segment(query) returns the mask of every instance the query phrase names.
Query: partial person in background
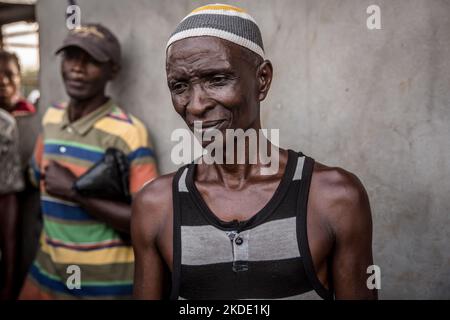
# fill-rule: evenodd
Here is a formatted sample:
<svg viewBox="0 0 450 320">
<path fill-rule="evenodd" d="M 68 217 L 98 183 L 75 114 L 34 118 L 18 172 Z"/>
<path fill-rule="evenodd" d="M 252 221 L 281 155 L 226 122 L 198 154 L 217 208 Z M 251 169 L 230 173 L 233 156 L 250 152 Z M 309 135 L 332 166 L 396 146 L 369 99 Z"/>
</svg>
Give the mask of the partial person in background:
<svg viewBox="0 0 450 320">
<path fill-rule="evenodd" d="M 115 78 L 120 69 L 121 51 L 118 39 L 106 28 L 99 24 L 88 24 L 70 31 L 58 53 L 62 53 L 61 74 L 69 99 L 68 103 L 55 104 L 49 107 L 43 119 L 43 133 L 38 139 L 33 157 L 33 176 L 41 191 L 41 202 L 44 224 L 39 250 L 20 295 L 19 299 L 126 299 L 132 297 L 134 257 L 129 237 L 131 212 L 131 204 L 115 199 L 106 199 L 81 194 L 74 186 L 77 181 L 104 160 L 106 151 L 113 147 L 125 155 L 129 164 L 129 192 L 132 196 L 146 183 L 157 177 L 157 168 L 148 131 L 142 122 L 119 107 L 105 92 L 108 82 Z M 80 283 L 67 282 L 72 272 L 69 266 L 77 266 Z M 111 179 L 105 175 L 99 179 Z"/>
<path fill-rule="evenodd" d="M 0 107 L 4 109 L 16 117 L 22 115 L 34 114 L 36 110 L 35 106 L 24 98 L 21 93 L 21 69 L 19 60 L 16 54 L 4 50 L 0 50 Z"/>
<path fill-rule="evenodd" d="M 21 85 L 21 69 L 20 62 L 16 54 L 4 50 L 0 50 L 0 107 L 10 113 L 15 118 L 19 133 L 19 140 L 18 144 L 20 157 L 21 171 L 24 178 L 25 187 L 21 192 L 16 195 L 18 205 L 17 256 L 18 260 L 14 283 L 14 291 L 17 296 L 19 291 L 28 270 L 35 256 L 37 250 L 39 235 L 42 228 L 42 223 L 40 211 L 39 191 L 32 186 L 26 174 L 28 166 L 40 128 L 40 121 L 35 104 L 24 98 Z"/>
<path fill-rule="evenodd" d="M 21 171 L 20 159 L 18 149 L 18 132 L 15 119 L 8 113 L 0 108 L 0 208 L 0 300 L 11 300 L 15 298 L 14 289 L 14 279 L 16 278 L 17 266 L 17 244 L 18 212 L 17 193 L 21 191 L 24 186 L 23 177 Z"/>
</svg>

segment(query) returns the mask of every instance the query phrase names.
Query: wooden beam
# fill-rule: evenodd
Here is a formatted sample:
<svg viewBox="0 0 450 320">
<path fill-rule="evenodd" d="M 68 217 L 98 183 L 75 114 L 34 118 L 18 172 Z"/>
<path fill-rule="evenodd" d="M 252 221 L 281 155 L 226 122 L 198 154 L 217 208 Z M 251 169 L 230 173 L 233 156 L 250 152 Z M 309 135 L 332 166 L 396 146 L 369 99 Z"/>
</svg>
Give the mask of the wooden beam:
<svg viewBox="0 0 450 320">
<path fill-rule="evenodd" d="M 6 8 L 2 8 L 0 12 L 0 24 L 6 24 L 21 21 L 28 21 L 32 22 L 36 21 L 35 10 L 35 5 L 14 5 Z"/>
<path fill-rule="evenodd" d="M 38 48 L 38 45 L 34 44 L 17 43 L 9 42 L 5 42 L 2 44 L 6 47 L 23 48 Z"/>
<path fill-rule="evenodd" d="M 3 34 L 3 38 L 11 38 L 20 36 L 33 35 L 37 33 L 39 31 L 37 30 L 27 30 L 29 31 L 12 32 Z"/>
</svg>

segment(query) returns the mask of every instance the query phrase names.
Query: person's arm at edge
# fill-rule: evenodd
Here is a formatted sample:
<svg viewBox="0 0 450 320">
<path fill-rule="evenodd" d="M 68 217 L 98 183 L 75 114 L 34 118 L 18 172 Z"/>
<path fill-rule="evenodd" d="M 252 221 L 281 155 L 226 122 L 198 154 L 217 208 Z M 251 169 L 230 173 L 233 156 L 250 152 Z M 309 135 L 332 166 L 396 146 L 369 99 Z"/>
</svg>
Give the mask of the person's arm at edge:
<svg viewBox="0 0 450 320">
<path fill-rule="evenodd" d="M 327 214 L 327 220 L 335 238 L 332 262 L 332 271 L 333 286 L 336 299 L 378 299 L 378 294 L 377 290 L 372 290 L 367 287 L 367 280 L 369 276 L 366 269 L 373 264 L 372 245 L 372 224 L 371 211 L 368 196 L 366 191 L 360 180 L 353 174 L 341 169 L 337 169 L 335 173 L 337 177 L 335 181 L 335 195 L 331 197 L 330 209 Z"/>
<path fill-rule="evenodd" d="M 131 235 L 135 258 L 134 289 L 134 298 L 142 300 L 151 300 L 162 299 L 166 297 L 168 289 L 168 269 L 160 251 L 158 243 L 162 237 L 161 233 L 167 221 L 172 209 L 172 189 L 171 187 L 173 175 L 167 175 L 159 178 L 144 187 L 136 196 L 133 202 L 131 224 Z"/>
</svg>

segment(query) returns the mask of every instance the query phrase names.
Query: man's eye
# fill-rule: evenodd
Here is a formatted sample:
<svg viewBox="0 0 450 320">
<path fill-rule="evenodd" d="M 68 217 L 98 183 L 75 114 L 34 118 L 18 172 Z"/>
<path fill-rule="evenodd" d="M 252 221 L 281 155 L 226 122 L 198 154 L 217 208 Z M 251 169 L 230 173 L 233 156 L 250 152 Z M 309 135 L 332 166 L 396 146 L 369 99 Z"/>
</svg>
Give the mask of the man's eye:
<svg viewBox="0 0 450 320">
<path fill-rule="evenodd" d="M 75 54 L 72 52 L 64 52 L 63 55 L 64 58 L 68 60 L 72 60 L 77 58 L 76 54 Z"/>
<path fill-rule="evenodd" d="M 87 62 L 95 66 L 101 66 L 102 64 L 102 63 L 96 60 L 91 57 L 89 57 Z"/>
<path fill-rule="evenodd" d="M 187 84 L 186 83 L 182 83 L 178 82 L 171 85 L 171 89 L 173 93 L 179 94 L 183 93 L 187 88 Z"/>
<path fill-rule="evenodd" d="M 213 85 L 218 86 L 225 85 L 228 79 L 226 76 L 215 76 L 211 78 L 209 82 Z"/>
</svg>

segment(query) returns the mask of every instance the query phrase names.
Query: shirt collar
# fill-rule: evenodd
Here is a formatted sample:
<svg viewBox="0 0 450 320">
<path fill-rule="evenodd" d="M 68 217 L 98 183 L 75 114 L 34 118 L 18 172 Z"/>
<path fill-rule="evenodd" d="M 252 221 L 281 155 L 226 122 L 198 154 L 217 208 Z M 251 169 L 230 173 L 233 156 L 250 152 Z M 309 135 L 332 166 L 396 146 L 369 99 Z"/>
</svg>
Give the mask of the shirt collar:
<svg viewBox="0 0 450 320">
<path fill-rule="evenodd" d="M 12 116 L 18 117 L 30 115 L 36 113 L 36 109 L 34 105 L 24 99 L 19 99 L 19 101 L 15 104 L 14 108 L 11 112 Z"/>
<path fill-rule="evenodd" d="M 114 106 L 112 99 L 109 99 L 107 102 L 93 111 L 79 119 L 73 122 L 70 122 L 69 117 L 69 108 L 67 107 L 64 112 L 63 118 L 61 124 L 61 129 L 71 128 L 77 133 L 81 135 L 85 135 L 95 124 L 97 122 L 111 112 Z"/>
</svg>

